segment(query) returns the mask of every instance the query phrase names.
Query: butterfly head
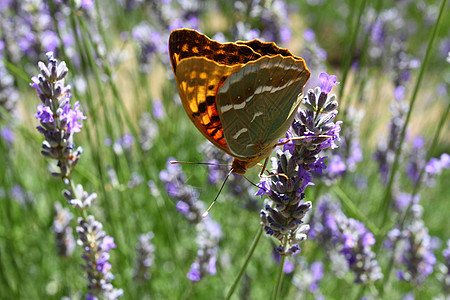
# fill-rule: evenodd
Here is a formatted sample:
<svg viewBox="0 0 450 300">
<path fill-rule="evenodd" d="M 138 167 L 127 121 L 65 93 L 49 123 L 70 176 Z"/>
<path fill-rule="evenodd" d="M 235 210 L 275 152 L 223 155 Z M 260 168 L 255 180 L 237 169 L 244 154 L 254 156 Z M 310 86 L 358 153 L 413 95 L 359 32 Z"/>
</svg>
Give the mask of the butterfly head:
<svg viewBox="0 0 450 300">
<path fill-rule="evenodd" d="M 276 145 L 276 144 L 272 143 L 266 146 L 262 146 L 261 144 L 257 143 L 252 146 L 255 148 L 254 151 L 257 155 L 252 156 L 248 157 L 244 160 L 239 159 L 235 157 L 232 163 L 232 173 L 241 175 L 245 174 L 247 170 L 254 166 L 259 162 L 268 158 L 271 154 Z"/>
<path fill-rule="evenodd" d="M 231 167 L 232 173 L 233 173 L 241 175 L 245 174 L 249 166 L 250 161 L 245 161 L 235 158 L 232 163 L 232 169 Z"/>
</svg>

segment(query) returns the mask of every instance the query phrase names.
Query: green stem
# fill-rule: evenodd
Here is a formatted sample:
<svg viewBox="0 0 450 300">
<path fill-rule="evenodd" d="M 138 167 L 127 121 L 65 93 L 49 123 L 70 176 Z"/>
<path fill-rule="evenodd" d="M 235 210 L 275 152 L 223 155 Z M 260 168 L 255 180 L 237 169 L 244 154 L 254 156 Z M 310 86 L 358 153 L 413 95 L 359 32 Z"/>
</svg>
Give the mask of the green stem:
<svg viewBox="0 0 450 300">
<path fill-rule="evenodd" d="M 263 230 L 262 226 L 258 226 L 261 228 L 259 228 L 257 233 L 248 252 L 243 265 L 242 265 L 238 275 L 230 288 L 225 299 L 230 299 L 234 292 L 240 280 L 243 275 L 250 260 L 258 244 L 263 231 Z"/>
<path fill-rule="evenodd" d="M 353 217 L 359 220 L 364 222 L 365 226 L 376 236 L 379 234 L 379 230 L 376 225 L 372 223 L 370 219 L 365 216 L 352 201 L 349 197 L 342 189 L 339 184 L 338 184 L 333 187 L 333 191 L 335 192 L 344 208 L 350 213 L 346 214 L 351 217 Z"/>
<path fill-rule="evenodd" d="M 281 258 L 279 268 L 278 276 L 276 284 L 274 289 L 273 298 L 272 296 L 273 300 L 274 300 L 278 299 L 281 287 L 281 284 L 283 276 L 283 272 L 284 264 L 286 259 L 286 255 L 281 255 Z M 284 240 L 284 244 L 286 247 L 287 243 L 287 235 L 286 233 Z"/>
<path fill-rule="evenodd" d="M 440 134 L 450 111 L 450 102 L 449 102 L 445 111 L 444 111 L 437 128 L 431 145 L 429 149 L 426 153 L 428 154 L 426 161 L 430 159 L 439 139 Z M 414 186 L 413 192 L 412 192 L 409 206 L 405 211 L 401 219 L 399 229 L 403 230 L 404 223 L 409 213 L 413 203 L 414 198 L 420 188 L 422 180 L 423 175 L 425 170 L 425 165 L 421 170 L 416 184 Z M 382 283 L 379 287 L 380 293 L 382 296 L 384 292 L 384 288 L 389 280 L 392 270 L 394 263 L 394 256 L 392 255 L 389 260 Z M 393 250 L 390 252 L 395 253 L 397 244 L 398 243 L 394 243 Z"/>
<path fill-rule="evenodd" d="M 358 37 L 358 33 L 361 26 L 361 18 L 365 8 L 367 0 L 362 0 L 361 3 L 358 16 L 355 21 L 357 23 L 353 25 L 354 30 L 353 30 L 351 39 L 350 46 L 348 53 L 348 56 L 345 57 L 344 62 L 344 66 L 343 71 L 342 78 L 340 82 L 340 87 L 338 99 L 340 99 L 342 105 L 343 99 L 342 101 L 342 97 L 346 81 L 347 76 L 350 68 L 351 62 L 351 58 L 352 58 L 355 51 L 357 38 Z"/>
<path fill-rule="evenodd" d="M 356 92 L 356 97 L 349 97 L 346 103 L 345 101 L 345 106 L 341 104 L 340 107 L 343 112 L 343 116 L 342 118 L 345 124 L 347 117 L 348 108 L 346 107 L 350 107 L 353 99 L 362 99 L 365 95 L 363 95 L 366 84 L 371 76 L 367 73 L 368 67 L 366 67 L 368 59 L 367 60 L 368 54 L 368 48 L 370 44 L 370 34 L 364 34 L 362 45 L 360 51 L 361 54 L 359 58 L 359 66 L 355 75 L 355 79 L 359 82 L 359 88 L 357 94 Z M 379 12 L 382 6 L 383 0 L 375 0 L 377 1 L 374 8 L 375 10 L 375 16 L 374 20 L 369 24 L 371 29 L 377 21 L 379 17 Z"/>
<path fill-rule="evenodd" d="M 357 300 L 361 299 L 364 294 L 364 293 L 366 289 L 367 285 L 363 284 L 362 285 L 361 284 L 357 294 L 355 298 L 355 300 Z"/>
<path fill-rule="evenodd" d="M 426 53 L 422 64 L 421 65 L 419 73 L 414 89 L 410 102 L 409 108 L 402 130 L 399 140 L 399 144 L 395 154 L 394 163 L 393 163 L 388 184 L 386 188 L 382 205 L 382 210 L 384 213 L 382 220 L 381 226 L 385 226 L 388 216 L 389 208 L 391 201 L 391 192 L 395 176 L 399 166 L 400 156 L 407 128 L 417 96 L 423 77 L 425 69 L 427 65 L 431 52 L 432 47 L 437 34 L 444 10 L 445 10 L 447 0 L 443 0 L 440 9 L 439 15 L 437 19 L 428 43 Z"/>
</svg>

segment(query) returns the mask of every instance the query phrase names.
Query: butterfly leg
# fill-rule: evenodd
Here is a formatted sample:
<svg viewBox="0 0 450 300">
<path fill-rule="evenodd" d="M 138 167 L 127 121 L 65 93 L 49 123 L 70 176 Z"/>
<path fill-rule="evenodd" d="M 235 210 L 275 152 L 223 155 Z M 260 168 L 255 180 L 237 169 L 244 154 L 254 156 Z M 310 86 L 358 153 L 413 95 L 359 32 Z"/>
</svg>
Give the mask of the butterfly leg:
<svg viewBox="0 0 450 300">
<path fill-rule="evenodd" d="M 267 162 L 268 164 L 269 157 L 267 157 L 264 162 L 264 165 L 262 165 L 262 169 L 259 175 L 260 178 L 262 178 L 265 170 L 266 170 Z"/>
<path fill-rule="evenodd" d="M 282 142 L 276 144 L 275 147 L 284 145 L 289 142 L 295 140 L 312 139 L 320 138 L 324 138 L 328 139 L 329 138 L 333 138 L 333 136 L 327 135 L 316 135 L 314 136 L 307 136 L 297 137 L 289 138 L 286 140 Z"/>
</svg>

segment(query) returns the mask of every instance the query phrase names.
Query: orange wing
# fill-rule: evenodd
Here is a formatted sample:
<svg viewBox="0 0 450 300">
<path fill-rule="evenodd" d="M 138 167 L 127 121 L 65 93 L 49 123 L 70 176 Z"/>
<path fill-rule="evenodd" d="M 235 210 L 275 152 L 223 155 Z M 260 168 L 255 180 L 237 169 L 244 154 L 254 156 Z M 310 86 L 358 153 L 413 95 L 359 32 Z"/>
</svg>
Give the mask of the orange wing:
<svg viewBox="0 0 450 300">
<path fill-rule="evenodd" d="M 215 145 L 228 154 L 232 156 L 223 133 L 222 124 L 216 106 L 216 96 L 219 88 L 230 75 L 235 72 L 243 66 L 242 64 L 231 66 L 220 65 L 211 60 L 199 57 L 191 57 L 181 61 L 178 65 L 176 76 L 179 94 L 183 105 L 188 115 L 199 131 L 209 140 Z"/>
<path fill-rule="evenodd" d="M 194 30 L 186 29 L 179 29 L 172 32 L 169 39 L 169 53 L 181 100 L 186 111 L 191 120 L 200 132 L 215 145 L 223 151 L 232 156 L 223 133 L 222 124 L 217 111 L 216 104 L 216 96 L 220 87 L 230 75 L 243 67 L 246 62 L 260 58 L 262 55 L 254 51 L 249 47 L 245 45 L 240 45 L 233 43 L 227 43 L 223 44 L 212 40 Z"/>
</svg>

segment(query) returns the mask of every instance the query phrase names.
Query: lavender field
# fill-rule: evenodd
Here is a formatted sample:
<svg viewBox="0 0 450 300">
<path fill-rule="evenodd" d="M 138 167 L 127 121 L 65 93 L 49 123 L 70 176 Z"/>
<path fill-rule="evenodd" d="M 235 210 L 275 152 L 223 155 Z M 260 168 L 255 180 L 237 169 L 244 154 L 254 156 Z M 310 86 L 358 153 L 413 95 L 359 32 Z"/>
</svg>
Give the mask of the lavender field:
<svg viewBox="0 0 450 300">
<path fill-rule="evenodd" d="M 353 1 L 319 0 L 222 0 L 218 1 L 180 0 L 147 1 L 143 0 L 0 0 L 0 299 L 450 299 L 450 120 L 450 9 L 446 0 Z M 220 45 L 199 34 L 221 43 L 257 40 L 276 43 L 279 47 L 257 42 Z M 187 32 L 196 38 L 183 41 L 171 31 L 183 28 L 199 31 L 177 31 L 180 37 Z M 217 86 L 193 86 L 194 82 L 209 82 L 221 77 Z M 270 154 L 265 172 L 257 162 L 264 164 L 265 153 Z M 240 92 L 247 93 L 245 102 L 236 102 Z M 171 160 L 204 164 L 170 164 Z M 278 137 L 277 128 L 290 128 Z M 239 126 L 248 115 L 252 122 Z M 216 204 L 205 213 L 220 191 Z M 226 112 L 233 111 L 237 116 L 231 119 Z M 252 121 L 269 120 L 261 126 Z M 196 74 L 198 68 L 212 71 Z"/>
</svg>

